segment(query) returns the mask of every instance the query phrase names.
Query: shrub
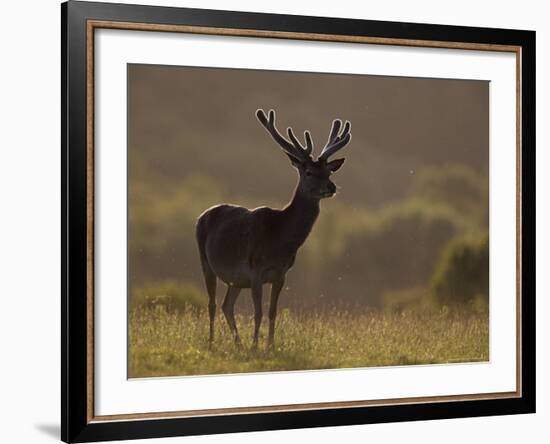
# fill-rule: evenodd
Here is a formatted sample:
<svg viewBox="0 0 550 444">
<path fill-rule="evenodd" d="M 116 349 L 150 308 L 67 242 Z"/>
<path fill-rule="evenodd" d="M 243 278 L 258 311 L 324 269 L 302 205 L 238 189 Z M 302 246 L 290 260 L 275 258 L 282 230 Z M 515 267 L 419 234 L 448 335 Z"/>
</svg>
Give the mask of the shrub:
<svg viewBox="0 0 550 444">
<path fill-rule="evenodd" d="M 426 168 L 418 173 L 410 189 L 410 196 L 425 200 L 429 202 L 443 204 L 453 208 L 462 214 L 467 214 L 469 222 L 486 228 L 488 223 L 488 178 L 463 165 L 448 165 L 435 168 Z"/>
<path fill-rule="evenodd" d="M 470 306 L 475 307 L 488 306 L 489 280 L 489 240 L 487 234 L 481 238 L 475 239 L 458 239 L 450 242 L 443 252 L 440 260 L 435 270 L 432 282 L 432 289 L 435 300 L 440 305 L 455 307 L 465 307 Z"/>
<path fill-rule="evenodd" d="M 200 310 L 206 306 L 207 298 L 198 288 L 191 284 L 177 282 L 175 281 L 162 281 L 158 282 L 150 282 L 141 287 L 133 289 L 132 294 L 131 307 L 135 309 L 139 308 L 154 309 L 161 307 L 170 312 L 183 312 L 188 309 Z"/>
<path fill-rule="evenodd" d="M 455 236 L 461 232 L 462 226 L 461 216 L 451 209 L 440 205 L 433 205 L 419 201 L 406 201 L 377 210 L 368 224 L 352 226 L 349 232 L 345 233 L 342 251 L 338 256 L 324 262 L 316 280 L 319 286 L 317 292 L 336 296 L 338 300 L 347 304 L 381 308 L 385 305 L 384 294 L 393 291 L 429 287 L 434 267 L 442 248 Z M 349 215 L 344 212 L 343 218 Z"/>
</svg>

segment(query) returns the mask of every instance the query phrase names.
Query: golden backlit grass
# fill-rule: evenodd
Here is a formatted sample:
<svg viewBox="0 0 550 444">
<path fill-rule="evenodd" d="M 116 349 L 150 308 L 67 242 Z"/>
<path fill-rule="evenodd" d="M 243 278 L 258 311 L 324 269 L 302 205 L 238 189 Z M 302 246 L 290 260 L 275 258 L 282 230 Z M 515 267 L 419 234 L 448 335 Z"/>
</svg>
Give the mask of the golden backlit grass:
<svg viewBox="0 0 550 444">
<path fill-rule="evenodd" d="M 368 312 L 357 314 L 334 310 L 323 314 L 295 314 L 283 309 L 277 319 L 275 348 L 269 351 L 266 346 L 267 324 L 265 317 L 262 325 L 260 346 L 257 351 L 251 349 L 253 318 L 249 315 L 237 315 L 237 324 L 245 347 L 239 350 L 235 347 L 223 315 L 218 314 L 216 321 L 216 336 L 213 348 L 208 349 L 208 315 L 206 311 L 189 308 L 181 312 L 170 313 L 160 307 L 156 309 L 135 308 L 129 313 L 129 354 L 128 369 L 130 378 L 162 376 L 219 374 L 230 373 L 364 367 L 487 361 L 489 357 L 489 327 L 487 314 L 471 314 L 442 311 L 438 312 L 390 314 L 377 312 Z"/>
</svg>

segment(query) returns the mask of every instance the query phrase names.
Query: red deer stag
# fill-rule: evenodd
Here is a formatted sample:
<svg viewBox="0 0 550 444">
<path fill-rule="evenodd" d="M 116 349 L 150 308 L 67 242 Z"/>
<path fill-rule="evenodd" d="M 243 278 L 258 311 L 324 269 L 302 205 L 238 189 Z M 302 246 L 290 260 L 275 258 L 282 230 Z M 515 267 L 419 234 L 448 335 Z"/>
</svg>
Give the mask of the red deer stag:
<svg viewBox="0 0 550 444">
<path fill-rule="evenodd" d="M 351 141 L 350 123 L 346 122 L 343 129 L 341 120 L 334 120 L 328 140 L 317 160 L 312 158 L 313 144 L 310 132 L 305 131 L 305 148 L 298 140 L 289 126 L 288 139 L 281 135 L 275 125 L 275 112 L 270 110 L 267 117 L 262 109 L 256 111 L 256 117 L 282 149 L 298 172 L 299 180 L 291 200 L 282 210 L 262 207 L 251 210 L 237 206 L 222 204 L 206 210 L 198 219 L 196 226 L 196 235 L 202 268 L 209 298 L 209 310 L 210 324 L 209 343 L 211 347 L 214 336 L 214 323 L 216 308 L 216 289 L 217 277 L 228 285 L 222 308 L 236 345 L 242 346 L 234 316 L 234 306 L 242 288 L 251 288 L 255 311 L 254 348 L 257 348 L 259 331 L 262 318 L 262 286 L 267 283 L 271 284 L 271 298 L 269 310 L 269 327 L 268 346 L 273 347 L 275 322 L 279 295 L 284 284 L 286 274 L 293 265 L 297 251 L 306 240 L 319 214 L 321 199 L 332 197 L 336 191 L 336 186 L 330 179 L 331 174 L 342 166 L 345 159 L 327 160 Z"/>
</svg>

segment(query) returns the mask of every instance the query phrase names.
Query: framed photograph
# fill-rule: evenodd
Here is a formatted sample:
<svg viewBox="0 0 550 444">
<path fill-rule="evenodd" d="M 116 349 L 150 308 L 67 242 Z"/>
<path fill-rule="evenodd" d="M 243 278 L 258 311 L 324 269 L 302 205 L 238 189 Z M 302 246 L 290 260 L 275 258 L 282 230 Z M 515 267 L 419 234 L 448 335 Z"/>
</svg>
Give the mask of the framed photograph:
<svg viewBox="0 0 550 444">
<path fill-rule="evenodd" d="M 526 413 L 535 412 L 535 32 L 525 31 L 68 1 L 62 5 L 62 440 L 80 442 Z"/>
</svg>

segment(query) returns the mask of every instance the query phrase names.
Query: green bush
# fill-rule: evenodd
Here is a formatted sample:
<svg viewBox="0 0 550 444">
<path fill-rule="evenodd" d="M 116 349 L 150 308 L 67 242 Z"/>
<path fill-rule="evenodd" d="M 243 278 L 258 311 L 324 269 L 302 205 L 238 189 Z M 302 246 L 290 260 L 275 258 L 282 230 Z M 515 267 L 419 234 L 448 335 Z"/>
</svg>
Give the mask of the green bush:
<svg viewBox="0 0 550 444">
<path fill-rule="evenodd" d="M 467 306 L 479 307 L 488 306 L 489 282 L 489 243 L 488 234 L 478 239 L 458 239 L 451 242 L 444 250 L 434 273 L 432 281 L 432 291 L 437 304 L 452 307 Z"/>
<path fill-rule="evenodd" d="M 471 224 L 482 227 L 486 229 L 488 222 L 488 201 L 489 197 L 488 178 L 463 165 L 447 165 L 435 168 L 426 168 L 420 171 L 416 176 L 409 191 L 410 196 L 438 204 L 443 204 L 453 208 L 462 214 L 468 214 L 467 221 Z"/>
<path fill-rule="evenodd" d="M 331 293 L 345 295 L 350 292 L 355 294 L 359 288 L 362 296 L 356 297 L 356 302 L 374 307 L 384 306 L 383 296 L 385 292 L 429 286 L 434 266 L 442 249 L 461 229 L 461 221 L 459 215 L 447 208 L 416 201 L 408 201 L 378 210 L 376 221 L 362 229 L 358 227 L 348 235 L 342 254 L 326 265 L 326 271 L 322 273 L 329 279 L 335 275 L 329 271 L 333 269 L 341 270 L 342 281 L 334 282 L 334 288 Z M 325 290 L 332 289 L 322 276 L 322 283 Z M 345 289 L 342 283 L 347 283 L 350 287 Z"/>
<path fill-rule="evenodd" d="M 132 294 L 131 307 L 135 309 L 141 308 L 148 309 L 164 308 L 167 312 L 183 312 L 189 309 L 202 310 L 206 305 L 207 298 L 198 288 L 190 284 L 173 281 L 161 281 L 159 282 L 150 282 L 139 288 L 134 288 Z"/>
</svg>

